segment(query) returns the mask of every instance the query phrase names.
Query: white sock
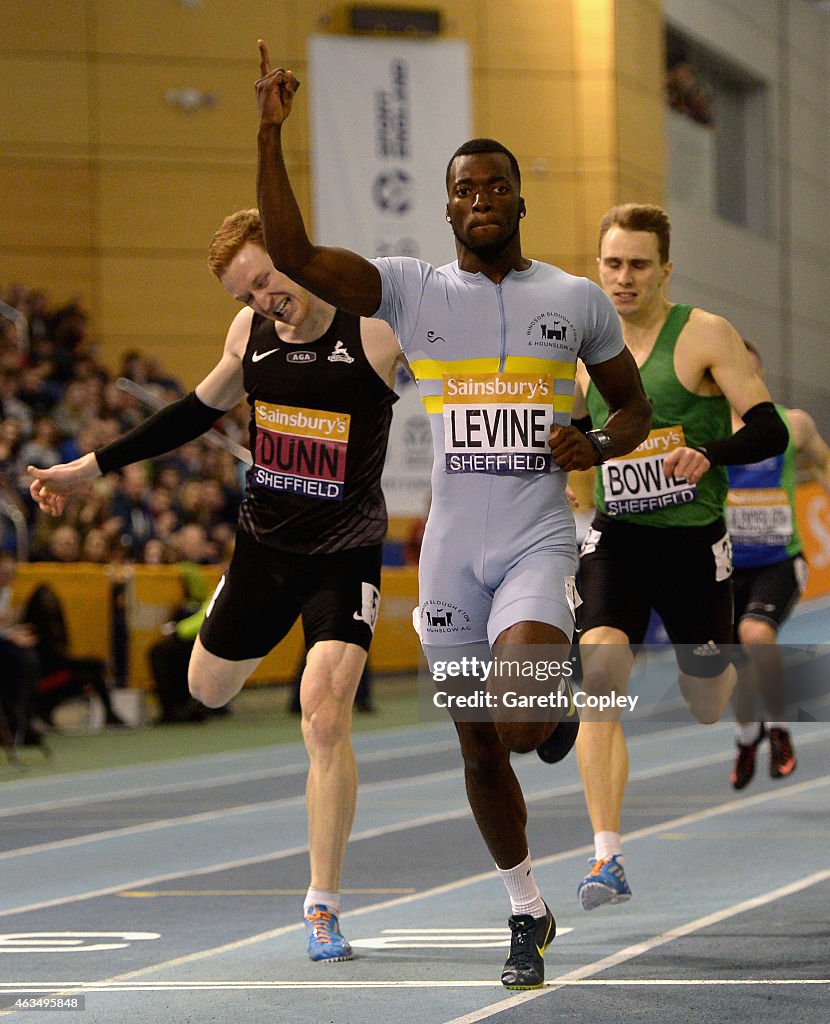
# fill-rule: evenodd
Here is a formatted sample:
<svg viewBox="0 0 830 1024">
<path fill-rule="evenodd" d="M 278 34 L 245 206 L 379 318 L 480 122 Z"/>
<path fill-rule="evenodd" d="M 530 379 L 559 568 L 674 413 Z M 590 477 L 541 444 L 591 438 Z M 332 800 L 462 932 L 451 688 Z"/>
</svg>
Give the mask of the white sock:
<svg viewBox="0 0 830 1024">
<path fill-rule="evenodd" d="M 744 724 L 736 723 L 736 736 L 739 744 L 746 746 L 752 745 L 758 741 L 761 725 L 757 722 Z"/>
<path fill-rule="evenodd" d="M 546 913 L 545 906 L 533 874 L 530 853 L 521 863 L 510 869 L 502 869 L 496 866 L 499 873 L 507 889 L 510 898 L 513 915 L 522 915 L 529 914 L 535 918 L 541 918 Z"/>
<path fill-rule="evenodd" d="M 765 723 L 768 730 L 773 728 L 788 731 L 789 727 L 789 723 L 783 722 L 768 722 Z"/>
<path fill-rule="evenodd" d="M 607 859 L 615 855 L 621 855 L 621 838 L 619 833 L 608 831 L 600 831 L 594 835 L 595 851 L 595 856 L 598 861 Z"/>
<path fill-rule="evenodd" d="M 313 905 L 325 905 L 329 911 L 339 916 L 340 912 L 340 895 L 339 891 L 329 891 L 321 890 L 309 887 L 304 902 L 304 914 L 309 912 L 309 908 Z"/>
</svg>

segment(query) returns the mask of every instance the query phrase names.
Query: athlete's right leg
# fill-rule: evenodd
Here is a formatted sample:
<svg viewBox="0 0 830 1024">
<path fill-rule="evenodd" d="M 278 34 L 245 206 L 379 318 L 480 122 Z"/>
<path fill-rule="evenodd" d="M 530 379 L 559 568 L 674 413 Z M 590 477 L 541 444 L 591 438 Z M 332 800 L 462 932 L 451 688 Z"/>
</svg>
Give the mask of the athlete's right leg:
<svg viewBox="0 0 830 1024">
<path fill-rule="evenodd" d="M 556 935 L 555 919 L 541 896 L 533 874 L 526 834 L 527 808 L 520 785 L 510 763 L 510 753 L 501 741 L 493 722 L 457 722 L 455 726 L 460 740 L 468 799 L 480 832 L 494 860 L 510 897 L 512 913 L 508 922 L 512 934 L 510 954 L 505 963 L 501 979 L 507 989 L 539 989 L 544 983 L 544 952 Z"/>
<path fill-rule="evenodd" d="M 583 783 L 587 808 L 594 832 L 609 831 L 619 833 L 624 792 L 628 776 L 628 759 L 627 748 L 618 712 L 586 708 L 581 711 L 582 724 L 576 746 L 578 763 Z M 634 657 L 625 633 L 611 627 L 598 627 L 585 632 L 579 640 L 583 671 L 583 691 L 589 695 L 625 694 Z"/>
<path fill-rule="evenodd" d="M 579 885 L 578 894 L 583 909 L 592 909 L 605 903 L 616 903 L 628 898 L 630 892 L 618 859 L 622 856 L 620 836 L 622 809 L 629 768 L 628 751 L 618 711 L 584 708 L 581 712 L 581 725 L 576 744 L 577 760 L 582 780 L 586 804 L 594 835 L 595 854 L 593 871 Z M 625 694 L 634 657 L 626 633 L 611 627 L 596 627 L 585 632 L 579 640 L 583 671 L 582 690 L 590 696 Z"/>
<path fill-rule="evenodd" d="M 236 661 L 229 660 L 210 653 L 202 644 L 201 640 L 197 637 L 190 660 L 188 672 L 188 682 L 191 695 L 208 707 L 213 708 L 221 707 L 239 693 L 246 681 L 263 659 L 260 657 Z"/>
<path fill-rule="evenodd" d="M 511 868 L 527 857 L 528 847 L 525 831 L 527 820 L 527 810 L 521 787 L 510 763 L 510 753 L 500 740 L 495 726 L 490 722 L 465 722 L 455 721 L 455 725 L 459 738 L 464 766 L 465 784 L 469 803 L 480 832 L 497 866 L 504 869 Z"/>
</svg>

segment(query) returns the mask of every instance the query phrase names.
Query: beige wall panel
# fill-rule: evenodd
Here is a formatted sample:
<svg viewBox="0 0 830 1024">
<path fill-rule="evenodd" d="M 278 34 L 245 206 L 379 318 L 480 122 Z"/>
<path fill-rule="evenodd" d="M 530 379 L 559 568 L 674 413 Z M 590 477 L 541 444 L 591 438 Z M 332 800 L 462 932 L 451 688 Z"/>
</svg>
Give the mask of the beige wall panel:
<svg viewBox="0 0 830 1024">
<path fill-rule="evenodd" d="M 523 249 L 536 258 L 543 258 L 538 253 L 556 251 L 573 252 L 579 226 L 579 182 L 575 176 L 566 174 L 549 175 L 544 181 L 523 176 L 522 193 L 526 201 L 528 214 L 522 225 Z"/>
<path fill-rule="evenodd" d="M 523 177 L 530 172 L 529 160 L 542 159 L 550 173 L 572 169 L 576 160 L 575 140 L 577 131 L 575 115 L 575 95 L 574 82 L 568 77 L 557 77 L 519 72 L 508 73 L 495 71 L 480 82 L 483 94 L 487 96 L 488 124 L 492 135 L 515 153 L 522 167 Z M 504 102 L 504 96 L 517 95 L 522 97 L 521 102 Z"/>
<path fill-rule="evenodd" d="M 175 65 L 134 63 L 113 60 L 108 58 L 95 67 L 100 107 L 100 142 L 105 152 L 128 147 L 134 150 L 175 149 L 189 151 L 196 160 L 198 150 L 215 153 L 221 151 L 255 155 L 258 120 L 253 85 L 256 75 L 256 66 L 248 75 L 236 68 L 203 63 L 182 68 Z M 218 102 L 214 108 L 189 112 L 180 110 L 165 99 L 167 91 L 191 87 L 216 94 Z M 302 152 L 308 144 L 306 99 L 302 89 L 297 98 L 286 135 L 286 147 L 292 152 Z M 300 66 L 298 75 L 306 74 Z"/>
<path fill-rule="evenodd" d="M 85 161 L 0 160 L 0 177 L 4 185 L 0 192 L 0 246 L 41 247 L 45 249 L 68 247 L 78 248 L 88 247 L 91 243 L 91 168 Z"/>
<path fill-rule="evenodd" d="M 581 236 L 576 240 L 577 249 L 586 253 L 589 259 L 593 259 L 597 251 L 599 222 L 606 212 L 620 201 L 615 174 L 609 166 L 604 172 L 582 175 L 582 191 L 583 203 Z"/>
<path fill-rule="evenodd" d="M 67 53 L 83 52 L 86 48 L 86 0 L 3 0 L 3 19 L 6 26 L 13 26 L 13 30 L 0 34 L 0 51 L 43 51 Z"/>
<path fill-rule="evenodd" d="M 617 132 L 616 85 L 610 74 L 590 74 L 581 75 L 577 82 L 578 109 L 576 138 L 580 164 L 600 162 L 605 163 L 617 157 Z"/>
<path fill-rule="evenodd" d="M 574 29 L 574 51 L 576 64 L 582 73 L 597 71 L 612 73 L 616 65 L 615 40 L 615 0 L 575 0 L 573 7 Z"/>
<path fill-rule="evenodd" d="M 192 165 L 125 165 L 109 161 L 101 170 L 99 182 L 99 244 L 104 250 L 125 247 L 206 251 L 214 232 L 228 213 L 256 205 L 254 164 L 249 167 L 210 165 L 199 168 Z"/>
<path fill-rule="evenodd" d="M 574 69 L 572 0 L 525 0 L 521 2 L 505 3 L 500 0 L 487 0 L 486 5 L 480 4 L 485 32 L 483 42 L 482 63 L 493 69 L 513 71 L 517 68 L 564 73 Z M 527 97 L 511 90 L 502 97 L 503 105 L 515 109 L 527 101 Z"/>
<path fill-rule="evenodd" d="M 618 75 L 634 80 L 643 88 L 650 91 L 658 90 L 662 93 L 665 71 L 664 36 L 664 21 L 659 5 L 649 0 L 620 0 L 616 6 L 616 65 Z"/>
<path fill-rule="evenodd" d="M 0 93 L 3 99 L 0 116 L 0 140 L 5 151 L 9 143 L 37 144 L 42 143 L 82 146 L 89 142 L 88 114 L 87 71 L 85 62 L 79 60 L 50 58 L 46 59 L 3 56 L 0 60 Z"/>
<path fill-rule="evenodd" d="M 95 321 L 102 340 L 106 345 L 110 336 L 149 336 L 157 338 L 165 346 L 186 335 L 199 335 L 208 339 L 223 338 L 229 321 L 227 302 L 222 290 L 206 269 L 201 252 L 191 257 L 178 255 L 142 256 L 102 255 L 100 259 L 100 302 Z"/>
<path fill-rule="evenodd" d="M 619 176 L 618 198 L 617 202 L 654 203 L 662 206 L 665 202 L 663 185 L 660 179 L 646 175 L 642 176 L 634 171 L 621 169 Z"/>
<path fill-rule="evenodd" d="M 299 56 L 301 39 L 297 30 L 297 8 L 325 6 L 301 0 L 213 0 L 199 5 L 188 6 L 173 0 L 94 0 L 93 30 L 94 46 L 98 52 L 187 58 L 202 62 L 208 55 L 219 59 L 250 60 L 250 82 L 255 79 L 258 67 L 257 37 L 263 37 L 271 44 L 273 54 L 281 46 L 281 55 Z"/>
<path fill-rule="evenodd" d="M 619 161 L 622 166 L 635 167 L 645 175 L 663 180 L 665 176 L 666 146 L 664 124 L 665 114 L 662 94 L 645 92 L 626 81 L 618 81 L 618 129 Z"/>
<path fill-rule="evenodd" d="M 2 246 L 0 250 L 0 283 L 20 282 L 29 287 L 47 292 L 53 304 L 57 304 L 79 295 L 82 303 L 94 316 L 92 305 L 94 279 L 94 268 L 92 259 L 88 253 L 67 251 L 62 252 L 51 249 L 37 250 L 19 250 Z M 93 331 L 97 326 L 97 322 L 93 322 Z"/>
<path fill-rule="evenodd" d="M 486 30 L 485 20 L 481 16 L 481 0 L 449 0 L 439 5 L 443 13 L 443 23 L 445 30 L 440 38 L 465 40 L 469 46 L 471 65 L 476 67 L 484 63 Z M 411 6 L 411 0 L 402 0 L 405 6 Z"/>
</svg>

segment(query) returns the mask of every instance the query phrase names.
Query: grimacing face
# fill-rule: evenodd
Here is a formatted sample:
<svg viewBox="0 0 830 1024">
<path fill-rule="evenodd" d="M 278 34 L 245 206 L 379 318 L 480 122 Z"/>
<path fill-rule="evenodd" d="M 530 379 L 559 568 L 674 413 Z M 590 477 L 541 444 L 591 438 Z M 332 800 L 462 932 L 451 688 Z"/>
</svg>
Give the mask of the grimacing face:
<svg viewBox="0 0 830 1024">
<path fill-rule="evenodd" d="M 657 303 L 662 301 L 662 288 L 671 273 L 672 262 L 661 264 L 656 233 L 645 231 L 630 231 L 615 225 L 608 230 L 602 239 L 598 261 L 600 283 L 613 302 L 618 313 L 623 318 L 634 317 L 651 309 Z"/>
<path fill-rule="evenodd" d="M 285 275 L 275 269 L 268 254 L 257 244 L 248 241 L 239 251 L 220 278 L 222 284 L 235 299 L 270 320 L 296 327 L 308 316 L 310 302 L 310 293 Z"/>
</svg>

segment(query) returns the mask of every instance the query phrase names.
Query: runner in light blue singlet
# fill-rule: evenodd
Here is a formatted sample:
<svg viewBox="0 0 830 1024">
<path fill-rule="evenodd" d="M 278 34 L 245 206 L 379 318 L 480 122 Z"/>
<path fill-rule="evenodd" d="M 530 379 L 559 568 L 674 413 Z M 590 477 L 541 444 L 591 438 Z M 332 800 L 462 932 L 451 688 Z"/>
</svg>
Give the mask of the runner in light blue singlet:
<svg viewBox="0 0 830 1024">
<path fill-rule="evenodd" d="M 435 454 L 432 475 L 433 496 L 420 565 L 420 631 L 424 646 L 493 642 L 503 630 L 517 621 L 534 620 L 553 624 L 569 636 L 573 635 L 572 585 L 576 562 L 573 518 L 564 495 L 565 477 L 552 460 L 548 439 L 551 426 L 570 424 L 577 356 L 589 365 L 609 360 L 624 350 L 618 318 L 610 301 L 596 284 L 535 260 L 526 271 L 512 270 L 499 285 L 483 274 L 462 271 L 455 262 L 438 269 L 409 257 L 373 259 L 383 279 L 383 302 L 375 315 L 391 323 L 414 374 L 431 424 Z"/>
</svg>

